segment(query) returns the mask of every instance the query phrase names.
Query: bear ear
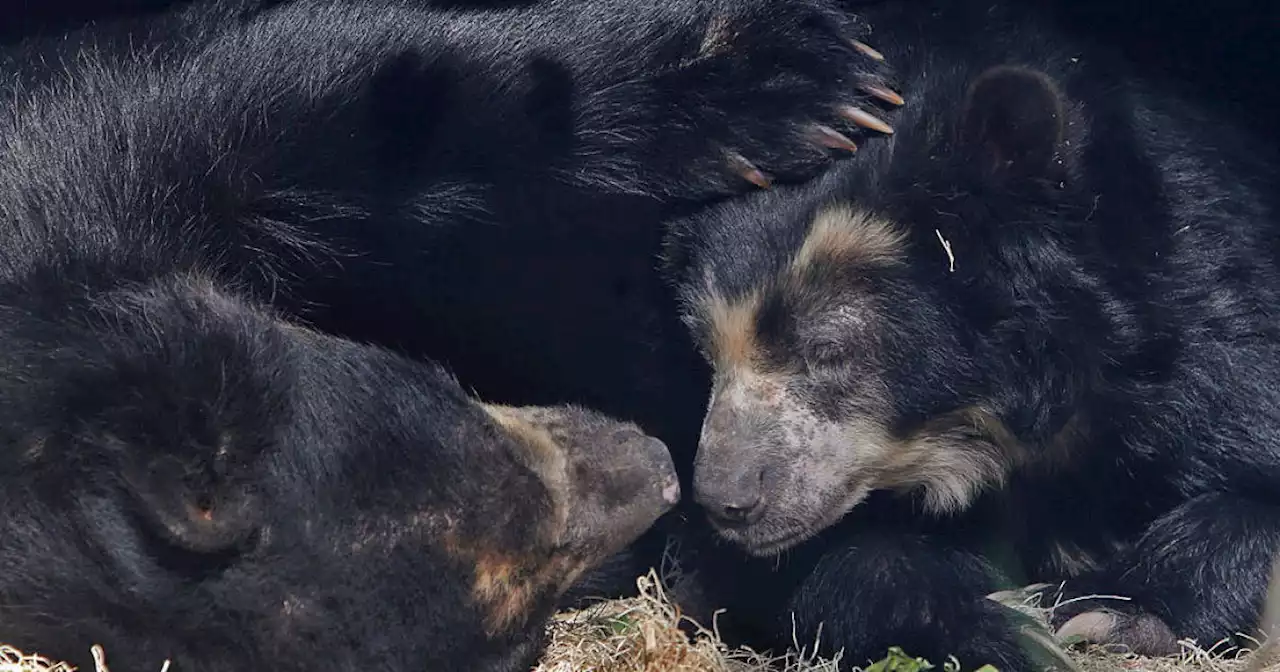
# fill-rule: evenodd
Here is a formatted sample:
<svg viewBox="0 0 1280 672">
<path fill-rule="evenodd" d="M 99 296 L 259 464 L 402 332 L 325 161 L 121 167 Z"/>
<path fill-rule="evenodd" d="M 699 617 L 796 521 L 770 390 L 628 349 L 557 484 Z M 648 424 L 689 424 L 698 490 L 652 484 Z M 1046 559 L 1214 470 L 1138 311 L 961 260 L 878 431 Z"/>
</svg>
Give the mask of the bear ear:
<svg viewBox="0 0 1280 672">
<path fill-rule="evenodd" d="M 1041 71 L 1015 66 L 997 66 L 984 71 L 970 87 L 963 109 L 963 119 L 959 132 L 962 146 L 993 173 L 1033 178 L 1049 176 L 1065 133 L 1065 101 L 1056 83 L 1051 77 Z"/>
<path fill-rule="evenodd" d="M 259 501 L 247 479 L 233 472 L 242 471 L 228 464 L 228 451 L 221 448 L 209 451 L 205 459 L 185 460 L 169 454 L 145 464 L 130 464 L 122 472 L 124 485 L 134 497 L 144 518 L 166 541 L 186 551 L 199 554 L 219 554 L 231 551 L 249 541 L 257 532 L 261 515 Z"/>
</svg>

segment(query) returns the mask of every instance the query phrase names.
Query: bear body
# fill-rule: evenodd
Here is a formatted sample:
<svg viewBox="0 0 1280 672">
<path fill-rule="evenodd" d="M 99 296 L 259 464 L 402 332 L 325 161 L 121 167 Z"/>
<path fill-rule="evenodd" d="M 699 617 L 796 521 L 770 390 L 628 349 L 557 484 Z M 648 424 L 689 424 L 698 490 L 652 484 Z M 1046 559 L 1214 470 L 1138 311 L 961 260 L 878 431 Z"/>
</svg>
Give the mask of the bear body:
<svg viewBox="0 0 1280 672">
<path fill-rule="evenodd" d="M 879 55 L 857 41 L 865 27 L 821 2 L 673 0 L 651 5 L 571 0 L 501 3 L 226 1 L 189 3 L 167 15 L 88 27 L 69 38 L 18 44 L 10 49 L 17 100 L 57 100 L 64 64 L 94 58 L 72 70 L 77 79 L 104 60 L 109 114 L 150 114 L 117 123 L 138 139 L 127 152 L 219 167 L 208 179 L 226 183 L 217 197 L 189 206 L 264 222 L 283 218 L 323 244 L 275 240 L 250 226 L 235 231 L 254 251 L 235 273 L 257 297 L 320 330 L 440 362 L 481 397 L 518 405 L 573 403 L 634 421 L 680 454 L 677 464 L 691 465 L 709 376 L 679 322 L 672 292 L 655 270 L 666 218 L 767 184 L 802 180 L 864 138 L 876 141 L 864 109 L 891 107 L 897 95 L 885 88 Z M 647 553 L 598 590 L 626 590 L 660 551 L 661 537 L 645 539 Z M 160 161 L 144 161 L 138 184 L 173 184 Z M 138 111 L 123 103 L 139 89 L 151 96 Z M 168 136 L 197 139 L 189 149 L 165 146 Z"/>
<path fill-rule="evenodd" d="M 86 665 L 87 646 L 102 644 L 118 669 L 156 669 L 167 658 L 180 669 L 521 669 L 536 657 L 546 617 L 571 583 L 640 534 L 680 493 L 660 433 L 697 421 L 697 406 L 669 415 L 668 381 L 640 376 L 643 360 L 669 368 L 662 287 L 652 270 L 661 214 L 812 172 L 859 134 L 849 112 L 885 93 L 856 24 L 818 2 L 530 2 L 447 10 L 418 2 L 191 2 L 168 13 L 84 26 L 71 33 L 5 44 L 0 146 L 0 292 L 4 452 L 0 619 L 12 644 Z M 570 335 L 558 319 L 585 314 L 600 326 Z M 636 284 L 591 276 L 602 269 L 644 277 Z M 582 408 L 623 416 L 634 402 L 639 427 Z M 614 238 L 644 245 L 602 247 Z"/>
<path fill-rule="evenodd" d="M 43 104 L 71 62 L 76 80 L 102 60 L 113 65 L 98 79 L 120 103 L 109 114 L 136 113 L 122 102 L 136 90 L 155 89 L 139 111 L 151 116 L 118 123 L 153 146 L 128 145 L 128 152 L 222 161 L 214 178 L 230 183 L 224 197 L 200 203 L 263 217 L 305 212 L 307 233 L 324 239 L 323 249 L 279 249 L 269 240 L 262 256 L 290 269 L 289 279 L 245 265 L 268 302 L 324 331 L 439 360 L 482 396 L 522 404 L 571 402 L 632 418 L 676 449 L 693 450 L 704 397 L 705 369 L 675 316 L 673 295 L 655 271 L 664 218 L 766 185 L 805 179 L 861 138 L 879 135 L 848 117 L 885 106 L 884 65 L 860 42 L 864 26 L 817 0 L 725 3 L 708 0 L 671 0 L 644 7 L 622 0 L 471 3 L 222 0 L 188 3 L 166 16 L 91 27 L 73 37 L 11 46 L 17 104 Z M 179 121 L 196 125 L 176 135 L 198 139 L 191 150 L 163 146 Z M 138 175 L 145 184 L 174 182 L 160 175 Z M 178 110 L 203 109 L 199 116 L 183 120 Z M 75 62 L 94 51 L 88 67 Z M 165 84 L 192 80 L 186 89 Z M 227 82 L 254 82 L 235 90 Z"/>
<path fill-rule="evenodd" d="M 122 284 L 112 271 L 93 284 L 69 285 L 60 279 L 4 289 L 3 478 L 1 617 L 6 642 L 90 669 L 90 645 L 101 645 L 116 668 L 158 669 L 165 660 L 191 671 L 359 669 L 373 659 L 390 669 L 470 669 L 512 672 L 533 666 L 544 644 L 546 622 L 572 580 L 629 544 L 675 503 L 679 486 L 664 444 L 629 425 L 575 407 L 513 408 L 480 404 L 438 367 L 301 328 L 197 276 L 182 274 Z"/>
<path fill-rule="evenodd" d="M 984 596 L 1001 588 L 1002 574 L 1065 584 L 1065 596 L 1120 595 L 1130 600 L 1077 600 L 1053 612 L 1060 631 L 1153 654 L 1177 651 L 1176 638 L 1193 637 L 1205 646 L 1255 629 L 1270 566 L 1280 547 L 1280 338 L 1275 319 L 1280 303 L 1276 160 L 1270 147 L 1189 103 L 1128 75 L 1123 64 L 1097 48 L 1066 39 L 1014 4 L 965 1 L 859 7 L 908 101 L 893 121 L 896 132 L 809 184 L 749 195 L 676 225 L 666 253 L 688 325 L 715 374 L 695 468 L 694 497 L 707 510 L 718 534 L 758 560 L 703 548 L 707 606 L 729 608 L 719 622 L 729 627 L 736 612 L 746 637 L 779 645 L 820 640 L 854 665 L 877 659 L 893 644 L 936 661 L 954 653 L 968 669 L 989 662 L 1006 671 L 1033 666 L 1004 612 Z M 1003 567 L 990 547 L 993 542 L 1017 551 Z M 773 585 L 771 592 L 734 591 L 742 583 Z"/>
</svg>

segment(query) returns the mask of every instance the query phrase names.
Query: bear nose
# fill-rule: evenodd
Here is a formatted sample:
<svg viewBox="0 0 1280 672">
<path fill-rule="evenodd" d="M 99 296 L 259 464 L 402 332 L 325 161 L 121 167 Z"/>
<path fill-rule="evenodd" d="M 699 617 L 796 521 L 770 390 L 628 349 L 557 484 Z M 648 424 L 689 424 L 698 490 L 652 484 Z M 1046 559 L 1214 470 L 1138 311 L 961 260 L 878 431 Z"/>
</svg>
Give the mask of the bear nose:
<svg viewBox="0 0 1280 672">
<path fill-rule="evenodd" d="M 613 443 L 622 448 L 628 456 L 643 456 L 647 465 L 652 469 L 656 476 L 655 480 L 659 487 L 663 501 L 670 505 L 678 504 L 681 495 L 678 477 L 668 448 L 664 442 L 654 437 L 628 429 L 613 433 Z"/>
<path fill-rule="evenodd" d="M 748 470 L 734 474 L 709 474 L 705 477 L 698 477 L 695 486 L 695 499 L 706 511 L 716 524 L 727 527 L 739 527 L 752 525 L 760 520 L 765 511 L 767 502 L 764 495 L 763 480 L 763 470 Z"/>
</svg>

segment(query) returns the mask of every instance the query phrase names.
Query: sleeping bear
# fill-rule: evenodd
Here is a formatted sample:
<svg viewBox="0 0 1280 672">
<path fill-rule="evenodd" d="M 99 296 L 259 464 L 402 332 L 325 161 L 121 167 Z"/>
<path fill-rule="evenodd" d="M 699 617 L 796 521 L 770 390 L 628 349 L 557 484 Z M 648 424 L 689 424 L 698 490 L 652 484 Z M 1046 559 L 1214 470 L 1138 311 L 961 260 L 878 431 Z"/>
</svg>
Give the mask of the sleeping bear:
<svg viewBox="0 0 1280 672">
<path fill-rule="evenodd" d="M 206 202 L 271 221 L 280 212 L 300 216 L 324 246 L 255 239 L 264 260 L 245 269 L 272 304 L 319 329 L 443 363 L 480 396 L 520 405 L 571 402 L 632 419 L 692 460 L 709 376 L 678 319 L 674 294 L 657 272 L 664 220 L 743 193 L 811 178 L 817 170 L 884 136 L 882 118 L 902 102 L 885 78 L 883 55 L 864 42 L 865 25 L 821 0 L 669 0 L 639 4 L 626 0 L 551 0 L 427 2 L 423 0 L 210 0 L 191 2 L 160 18 L 128 17 L 83 29 L 70 37 L 15 44 L 0 59 L 0 74 L 21 105 L 50 98 L 49 90 L 91 77 L 124 116 L 137 104 L 146 118 L 126 121 L 150 147 L 128 148 L 131 153 L 152 152 L 218 166 L 211 178 L 230 183 L 227 197 Z M 178 123 L 201 146 L 169 148 L 163 143 Z M 167 167 L 151 161 L 137 181 L 168 184 Z"/>
<path fill-rule="evenodd" d="M 1280 240 L 1275 158 L 1269 146 L 1192 104 L 1126 73 L 1125 65 L 1099 48 L 1065 39 L 1017 3 L 941 0 L 859 6 L 907 101 L 894 119 L 894 132 L 812 182 L 738 198 L 676 224 L 667 247 L 667 266 L 692 334 L 715 373 L 691 490 L 718 536 L 740 552 L 694 548 L 707 607 L 728 608 L 719 623 L 756 643 L 814 642 L 859 666 L 894 645 L 937 662 L 954 653 L 967 669 L 990 663 L 1007 672 L 1033 667 L 1017 628 L 987 595 L 1012 579 L 1066 583 L 1047 603 L 1094 595 L 1124 597 L 1075 600 L 1053 611 L 1059 632 L 1155 655 L 1177 651 L 1177 638 L 1192 637 L 1202 645 L 1256 633 L 1266 580 L 1280 545 Z"/>
<path fill-rule="evenodd" d="M 126 276 L 120 270 L 148 268 L 151 261 L 116 247 L 109 256 L 56 262 L 0 289 L 0 377 L 0 504 L 0 565 L 0 636 L 8 643 L 93 670 L 89 647 L 101 644 L 115 669 L 160 669 L 166 659 L 179 669 L 206 671 L 360 669 L 371 661 L 391 670 L 458 669 L 515 672 L 536 664 L 557 600 L 580 574 L 630 544 L 680 497 L 674 467 L 664 445 L 633 426 L 575 407 L 517 408 L 478 403 L 439 367 L 305 329 L 195 270 Z"/>
<path fill-rule="evenodd" d="M 7 642 L 87 666 L 88 646 L 105 645 L 117 669 L 158 669 L 166 658 L 183 670 L 359 668 L 517 670 L 533 662 L 553 602 L 583 572 L 636 537 L 679 496 L 661 431 L 667 405 L 645 406 L 641 426 L 620 420 L 635 401 L 662 399 L 673 377 L 627 382 L 622 374 L 670 357 L 656 281 L 657 215 L 804 176 L 849 151 L 874 118 L 862 107 L 895 96 L 878 78 L 880 55 L 858 39 L 860 25 L 818 2 L 679 0 L 647 4 L 559 0 L 480 10 L 446 10 L 415 2 L 217 0 L 7 45 L 0 61 L 0 338 L 0 498 L 0 619 Z M 635 286 L 600 271 L 644 274 Z M 597 326 L 572 332 L 565 316 Z M 638 289 L 615 307 L 614 290 Z"/>
<path fill-rule="evenodd" d="M 108 97 L 128 98 L 153 84 L 115 83 L 118 71 L 188 83 L 141 106 L 164 121 L 128 121 L 154 153 L 218 168 L 211 179 L 228 183 L 226 195 L 203 204 L 290 224 L 324 240 L 321 246 L 239 230 L 261 254 L 240 270 L 262 299 L 319 330 L 440 362 L 480 397 L 517 405 L 577 404 L 635 422 L 675 451 L 678 465 L 692 465 L 709 375 L 678 319 L 675 297 L 656 270 L 665 219 L 741 193 L 808 178 L 819 168 L 883 137 L 884 118 L 902 101 L 886 80 L 883 56 L 863 41 L 867 29 L 854 17 L 812 0 L 722 2 L 718 0 L 457 2 L 448 12 L 418 1 L 220 0 L 191 3 L 161 19 L 92 27 L 71 38 L 18 45 L 11 51 L 16 95 L 61 83 L 69 66 L 76 81 L 106 60 Z M 661 551 L 661 535 L 647 536 L 644 557 L 624 561 L 617 581 L 590 582 L 588 593 L 627 590 Z M 195 150 L 159 146 L 177 123 L 194 124 L 177 135 L 200 139 Z M 162 161 L 144 162 L 143 183 L 173 183 Z M 252 82 L 252 90 L 226 92 L 228 82 Z M 92 39 L 94 56 L 86 63 L 84 41 Z M 682 486 L 690 484 L 691 469 L 681 469 Z"/>
</svg>

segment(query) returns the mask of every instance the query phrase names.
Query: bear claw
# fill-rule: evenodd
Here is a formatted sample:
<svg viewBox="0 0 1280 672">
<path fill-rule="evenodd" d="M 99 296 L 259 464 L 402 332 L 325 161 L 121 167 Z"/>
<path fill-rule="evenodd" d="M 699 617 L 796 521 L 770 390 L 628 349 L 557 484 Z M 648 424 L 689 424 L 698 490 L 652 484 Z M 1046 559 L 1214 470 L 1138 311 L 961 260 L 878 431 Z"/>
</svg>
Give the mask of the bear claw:
<svg viewBox="0 0 1280 672">
<path fill-rule="evenodd" d="M 849 42 L 853 48 L 868 57 L 874 60 L 884 62 L 885 58 L 883 54 L 865 43 L 855 39 L 856 40 L 849 40 Z"/>
<path fill-rule="evenodd" d="M 866 128 L 887 134 L 892 134 L 895 130 L 884 121 L 856 107 L 846 105 L 840 107 L 839 112 L 841 116 L 862 127 Z"/>
<path fill-rule="evenodd" d="M 872 84 L 863 84 L 860 88 L 868 94 L 882 101 L 895 106 L 902 106 L 906 102 L 900 94 L 888 88 Z"/>
<path fill-rule="evenodd" d="M 747 159 L 736 152 L 727 152 L 727 159 L 732 169 L 743 178 L 761 188 L 767 189 L 772 186 L 772 180 Z"/>
<path fill-rule="evenodd" d="M 1120 646 L 1132 653 L 1151 656 L 1166 656 L 1179 652 L 1178 639 L 1171 629 L 1159 618 L 1145 613 L 1134 615 L 1117 613 L 1105 610 L 1083 612 L 1074 616 L 1058 627 L 1055 636 L 1061 641 L 1070 638 L 1076 638 L 1092 644 L 1107 646 Z"/>
<path fill-rule="evenodd" d="M 840 64 L 827 63 L 817 66 L 820 72 L 801 72 L 815 83 L 838 81 L 849 87 L 858 99 L 856 103 L 847 98 L 818 102 L 823 111 L 817 118 L 812 117 L 813 110 L 785 110 L 782 119 L 768 119 L 770 126 L 776 127 L 779 121 L 794 128 L 799 116 L 809 116 L 808 124 L 801 122 L 799 138 L 791 133 L 776 134 L 767 139 L 755 135 L 757 129 L 729 128 L 729 135 L 744 131 L 751 141 L 765 145 L 756 149 L 768 165 L 758 166 L 739 150 L 729 150 L 732 145 L 721 140 L 707 143 L 719 149 L 723 163 L 735 176 L 761 189 L 771 189 L 777 179 L 789 179 L 816 167 L 832 157 L 812 151 L 819 148 L 852 154 L 859 151 L 860 145 L 855 134 L 864 131 L 892 135 L 895 129 L 883 118 L 858 107 L 863 104 L 873 109 L 876 103 L 893 107 L 905 105 L 904 98 L 876 76 L 866 73 L 850 77 L 840 74 L 846 70 Z M 886 62 L 886 55 L 866 43 L 851 37 L 839 36 L 840 43 L 850 48 L 843 56 Z M 723 118 L 715 118 L 709 124 L 713 130 L 720 130 Z M 804 97 L 798 97 L 792 102 L 805 108 Z M 732 57 L 731 51 L 714 54 Z M 715 190 L 724 187 L 717 180 Z"/>
<path fill-rule="evenodd" d="M 857 144 L 852 140 L 829 126 L 821 125 L 814 125 L 812 132 L 814 137 L 814 141 L 818 144 L 825 147 L 835 149 L 842 149 L 851 152 L 856 152 L 858 148 Z"/>
<path fill-rule="evenodd" d="M 1116 619 L 1114 615 L 1106 612 L 1085 612 L 1073 617 L 1060 627 L 1055 634 L 1059 640 L 1065 640 L 1071 638 L 1079 638 L 1085 641 L 1096 643 L 1108 640 L 1116 627 Z"/>
</svg>

